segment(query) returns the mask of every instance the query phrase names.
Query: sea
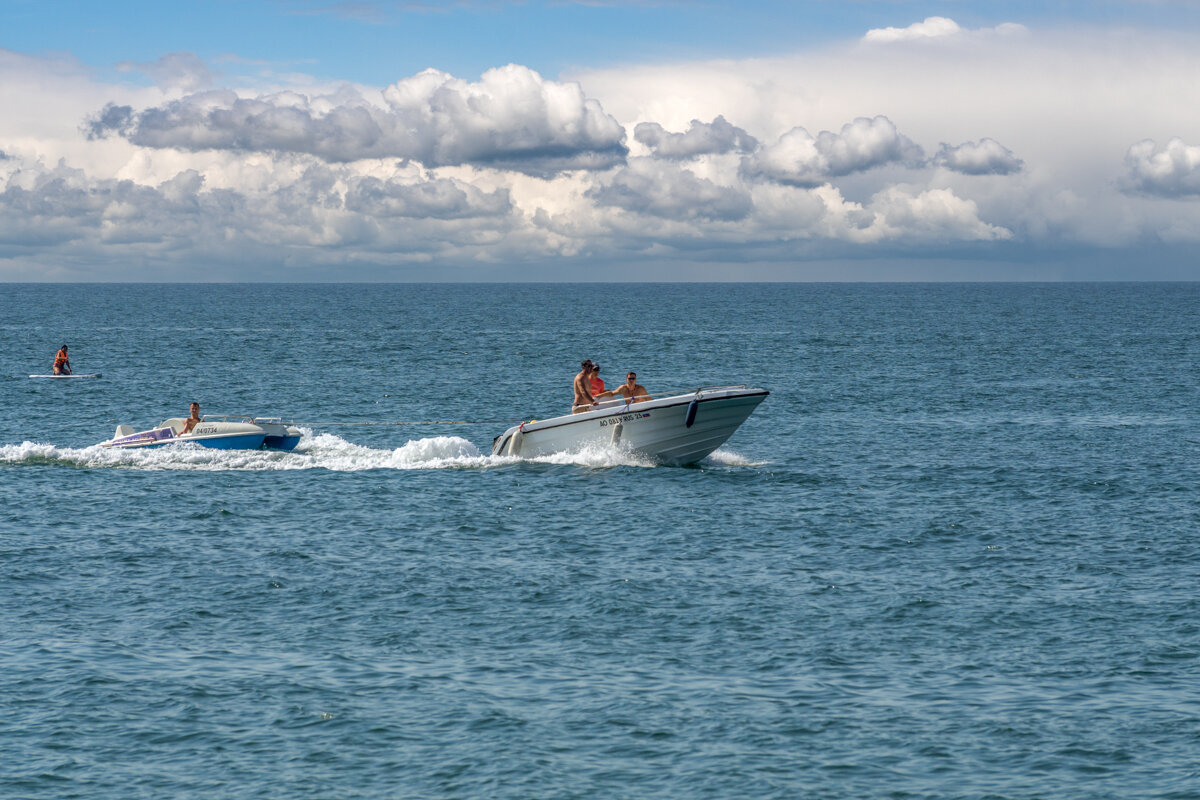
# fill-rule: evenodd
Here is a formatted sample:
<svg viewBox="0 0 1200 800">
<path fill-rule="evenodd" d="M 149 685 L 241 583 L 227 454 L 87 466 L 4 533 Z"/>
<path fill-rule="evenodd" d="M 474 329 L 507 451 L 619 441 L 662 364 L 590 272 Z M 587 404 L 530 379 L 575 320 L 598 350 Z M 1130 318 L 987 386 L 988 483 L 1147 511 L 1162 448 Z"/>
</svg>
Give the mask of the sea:
<svg viewBox="0 0 1200 800">
<path fill-rule="evenodd" d="M 322 798 L 620 800 L 798 798 L 1200 798 L 1200 283 L 962 284 L 0 284 L 0 798 L 24 800 Z M 771 394 L 722 448 L 692 467 L 667 467 L 614 448 L 527 459 L 490 456 L 492 439 L 514 423 L 567 413 L 579 362 L 593 358 L 610 386 L 631 369 L 653 395 L 731 383 L 766 388 Z M 119 423 L 141 430 L 186 413 L 192 400 L 206 413 L 279 416 L 304 432 L 295 452 L 100 449 Z M 102 373 L 102 379 L 38 380 L 65 343 L 76 373 Z"/>
</svg>

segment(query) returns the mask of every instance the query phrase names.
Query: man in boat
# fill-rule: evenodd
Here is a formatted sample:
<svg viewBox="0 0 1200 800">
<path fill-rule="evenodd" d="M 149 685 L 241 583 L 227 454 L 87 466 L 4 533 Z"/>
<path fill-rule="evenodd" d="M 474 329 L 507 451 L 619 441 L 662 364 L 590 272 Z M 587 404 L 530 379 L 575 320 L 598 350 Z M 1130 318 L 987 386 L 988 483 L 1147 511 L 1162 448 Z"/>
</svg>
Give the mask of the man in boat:
<svg viewBox="0 0 1200 800">
<path fill-rule="evenodd" d="M 72 374 L 68 356 L 68 347 L 64 344 L 56 355 L 53 366 L 53 375 L 68 375 Z"/>
<path fill-rule="evenodd" d="M 199 404 L 196 402 L 192 402 L 189 407 L 190 415 L 184 422 L 183 429 L 176 435 L 181 436 L 190 433 L 193 429 L 200 421 Z"/>
<path fill-rule="evenodd" d="M 592 373 L 593 362 L 589 359 L 581 362 L 581 370 L 574 378 L 574 396 L 572 408 L 572 413 L 583 413 L 593 410 L 596 405 L 596 400 L 591 392 L 590 383 L 590 377 Z"/>
<path fill-rule="evenodd" d="M 610 396 L 619 396 L 625 399 L 627 403 L 648 401 L 652 399 L 645 388 L 636 382 L 636 372 L 627 372 L 626 383 L 619 385 L 615 389 L 604 393 Z"/>
</svg>

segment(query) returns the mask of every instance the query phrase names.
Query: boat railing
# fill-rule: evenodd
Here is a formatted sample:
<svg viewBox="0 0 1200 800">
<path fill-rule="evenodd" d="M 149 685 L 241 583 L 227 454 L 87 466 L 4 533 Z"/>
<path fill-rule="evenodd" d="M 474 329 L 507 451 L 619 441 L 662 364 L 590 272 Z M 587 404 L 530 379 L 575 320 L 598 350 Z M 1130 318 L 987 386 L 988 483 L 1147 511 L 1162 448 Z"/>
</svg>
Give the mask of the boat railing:
<svg viewBox="0 0 1200 800">
<path fill-rule="evenodd" d="M 748 384 L 739 384 L 735 385 L 719 385 L 705 386 L 694 388 L 666 390 L 654 395 L 655 399 L 663 399 L 671 397 L 677 397 L 689 395 L 694 395 L 698 396 L 705 392 L 712 391 L 738 389 L 748 389 Z"/>
<path fill-rule="evenodd" d="M 723 385 L 705 386 L 695 389 L 695 393 L 699 394 L 705 391 L 736 389 L 744 389 L 748 388 L 748 384 L 738 384 L 736 385 Z"/>
<path fill-rule="evenodd" d="M 690 395 L 700 396 L 704 392 L 711 391 L 749 388 L 747 384 L 738 384 L 736 385 L 719 385 L 685 389 L 669 390 L 651 396 L 656 400 L 662 400 L 674 397 L 682 397 Z M 634 405 L 640 403 L 653 401 L 636 400 L 632 402 L 622 399 L 615 399 L 611 400 L 600 400 L 595 410 L 607 410 L 615 408 Z"/>
</svg>

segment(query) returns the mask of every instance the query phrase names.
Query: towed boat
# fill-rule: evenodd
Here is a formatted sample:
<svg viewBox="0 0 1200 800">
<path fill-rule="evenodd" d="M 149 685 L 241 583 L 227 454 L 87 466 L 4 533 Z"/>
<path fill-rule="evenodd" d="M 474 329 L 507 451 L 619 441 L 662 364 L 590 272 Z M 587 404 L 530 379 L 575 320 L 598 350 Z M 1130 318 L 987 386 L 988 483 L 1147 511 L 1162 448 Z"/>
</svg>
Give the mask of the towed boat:
<svg viewBox="0 0 1200 800">
<path fill-rule="evenodd" d="M 591 411 L 524 423 L 510 428 L 493 441 L 492 455 L 535 457 L 561 452 L 577 451 L 588 446 L 620 446 L 667 465 L 687 465 L 706 457 L 727 440 L 769 394 L 767 390 L 739 385 L 700 388 L 692 392 L 639 402 L 606 401 Z"/>
<path fill-rule="evenodd" d="M 130 425 L 119 425 L 112 440 L 101 442 L 99 446 L 126 449 L 159 447 L 174 444 L 194 443 L 207 448 L 224 449 L 252 449 L 293 450 L 301 439 L 301 431 L 297 428 L 283 424 L 279 417 L 251 417 L 216 415 L 203 415 L 199 423 L 187 434 L 182 433 L 186 420 L 182 418 L 169 418 L 153 429 L 135 432 Z"/>
</svg>

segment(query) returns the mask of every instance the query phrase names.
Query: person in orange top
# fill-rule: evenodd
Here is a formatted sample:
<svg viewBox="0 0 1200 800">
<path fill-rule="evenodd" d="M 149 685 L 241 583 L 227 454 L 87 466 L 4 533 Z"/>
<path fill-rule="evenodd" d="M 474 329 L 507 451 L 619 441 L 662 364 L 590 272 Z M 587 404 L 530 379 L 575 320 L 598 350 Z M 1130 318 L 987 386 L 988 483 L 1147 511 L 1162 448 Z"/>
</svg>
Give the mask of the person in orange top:
<svg viewBox="0 0 1200 800">
<path fill-rule="evenodd" d="M 598 398 L 606 391 L 604 382 L 599 376 L 600 368 L 600 364 L 592 363 L 591 374 L 589 378 L 591 393 L 594 398 Z"/>
<path fill-rule="evenodd" d="M 67 375 L 71 375 L 71 369 L 68 356 L 68 347 L 64 344 L 56 355 L 53 367 L 53 374 L 58 375 L 62 374 Z"/>
</svg>

